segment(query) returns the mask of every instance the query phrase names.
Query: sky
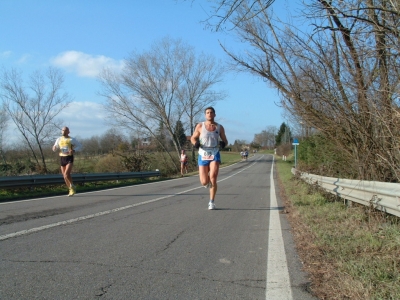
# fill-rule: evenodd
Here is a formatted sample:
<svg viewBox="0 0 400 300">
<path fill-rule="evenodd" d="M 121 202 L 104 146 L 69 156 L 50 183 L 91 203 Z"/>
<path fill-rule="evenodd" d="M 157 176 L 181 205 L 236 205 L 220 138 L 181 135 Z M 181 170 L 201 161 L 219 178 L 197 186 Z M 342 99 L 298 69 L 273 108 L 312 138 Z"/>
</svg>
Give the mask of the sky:
<svg viewBox="0 0 400 300">
<path fill-rule="evenodd" d="M 220 47 L 219 41 L 231 50 L 244 49 L 235 36 L 213 32 L 205 27 L 203 22 L 210 14 L 209 2 L 205 0 L 117 0 L 113 1 L 105 0 L 0 0 L 0 11 L 1 28 L 0 35 L 0 69 L 9 70 L 14 68 L 22 72 L 24 76 L 29 76 L 35 71 L 45 72 L 49 66 L 63 70 L 65 78 L 64 88 L 72 97 L 73 101 L 58 117 L 64 121 L 62 125 L 70 127 L 71 136 L 85 138 L 103 134 L 110 128 L 106 121 L 106 113 L 104 107 L 105 99 L 99 95 L 101 88 L 97 76 L 104 67 L 121 68 L 123 62 L 133 51 L 141 53 L 149 50 L 152 44 L 166 37 L 182 40 L 195 48 L 196 52 L 210 54 L 224 62 L 230 60 Z M 223 125 L 229 142 L 233 143 L 237 139 L 251 142 L 255 135 L 270 126 L 278 127 L 284 122 L 282 109 L 278 106 L 279 100 L 277 91 L 268 87 L 261 79 L 248 73 L 228 73 L 224 75 L 223 81 L 215 89 L 227 91 L 227 97 L 215 105 L 216 115 L 215 120 Z M 8 132 L 9 136 L 17 136 L 15 126 L 9 126 Z"/>
</svg>

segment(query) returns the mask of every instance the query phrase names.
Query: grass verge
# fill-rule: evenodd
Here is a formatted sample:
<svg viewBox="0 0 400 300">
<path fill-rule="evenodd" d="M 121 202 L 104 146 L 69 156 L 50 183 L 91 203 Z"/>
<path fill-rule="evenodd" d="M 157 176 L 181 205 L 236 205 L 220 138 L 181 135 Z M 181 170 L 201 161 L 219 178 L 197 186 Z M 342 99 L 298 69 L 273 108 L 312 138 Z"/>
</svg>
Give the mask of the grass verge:
<svg viewBox="0 0 400 300">
<path fill-rule="evenodd" d="M 309 273 L 312 283 L 311 288 L 313 293 L 320 299 L 400 299 L 400 218 L 388 215 L 365 206 L 354 204 L 350 207 L 345 205 L 342 201 L 324 193 L 294 177 L 291 173 L 293 163 L 277 160 L 277 168 L 281 186 L 281 196 L 284 200 L 299 254 L 304 264 L 305 271 Z"/>
</svg>

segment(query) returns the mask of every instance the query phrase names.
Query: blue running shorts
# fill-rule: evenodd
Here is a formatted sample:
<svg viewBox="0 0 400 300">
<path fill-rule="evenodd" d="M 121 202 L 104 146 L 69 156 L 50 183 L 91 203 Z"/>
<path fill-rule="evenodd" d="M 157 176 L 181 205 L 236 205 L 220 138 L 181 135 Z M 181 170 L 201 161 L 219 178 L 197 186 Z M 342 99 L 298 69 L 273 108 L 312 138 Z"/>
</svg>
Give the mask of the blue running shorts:
<svg viewBox="0 0 400 300">
<path fill-rule="evenodd" d="M 217 163 L 221 163 L 220 151 L 219 153 L 219 151 L 213 156 L 215 157 L 211 160 L 202 160 L 202 156 L 200 155 L 198 155 L 198 166 L 209 166 L 210 163 L 214 161 L 219 162 Z"/>
</svg>

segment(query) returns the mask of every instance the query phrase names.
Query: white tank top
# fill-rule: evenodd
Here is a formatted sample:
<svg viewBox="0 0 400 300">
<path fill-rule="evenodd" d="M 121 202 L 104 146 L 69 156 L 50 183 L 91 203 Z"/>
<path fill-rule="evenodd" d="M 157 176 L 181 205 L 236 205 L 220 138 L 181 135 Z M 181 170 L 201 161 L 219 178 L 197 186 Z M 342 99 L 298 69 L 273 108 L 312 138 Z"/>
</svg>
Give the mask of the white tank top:
<svg viewBox="0 0 400 300">
<path fill-rule="evenodd" d="M 200 142 L 200 146 L 203 148 L 216 148 L 218 147 L 220 132 L 220 126 L 218 123 L 215 130 L 213 131 L 207 131 L 206 127 L 204 122 L 203 122 L 200 136 L 199 140 Z"/>
</svg>

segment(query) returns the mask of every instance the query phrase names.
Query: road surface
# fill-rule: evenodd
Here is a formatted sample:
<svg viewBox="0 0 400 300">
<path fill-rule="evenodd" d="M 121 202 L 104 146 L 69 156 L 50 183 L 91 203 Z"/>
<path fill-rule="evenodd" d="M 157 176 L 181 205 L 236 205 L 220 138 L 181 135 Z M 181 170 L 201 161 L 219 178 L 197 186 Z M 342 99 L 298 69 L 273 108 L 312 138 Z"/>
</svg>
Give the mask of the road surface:
<svg viewBox="0 0 400 300">
<path fill-rule="evenodd" d="M 308 279 L 301 269 L 301 265 L 295 250 L 290 231 L 279 195 L 272 155 L 257 154 L 248 160 L 220 169 L 216 202 L 217 210 L 207 211 L 209 197 L 208 190 L 200 186 L 198 176 L 191 176 L 167 181 L 86 193 L 77 193 L 74 197 L 60 196 L 5 203 L 0 203 L 0 299 L 275 299 L 314 299 L 306 290 Z"/>
</svg>

